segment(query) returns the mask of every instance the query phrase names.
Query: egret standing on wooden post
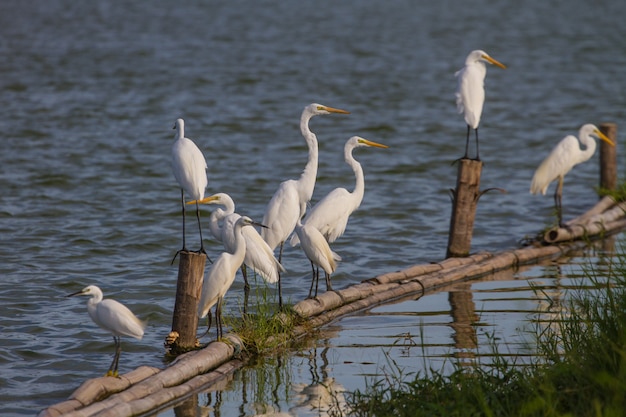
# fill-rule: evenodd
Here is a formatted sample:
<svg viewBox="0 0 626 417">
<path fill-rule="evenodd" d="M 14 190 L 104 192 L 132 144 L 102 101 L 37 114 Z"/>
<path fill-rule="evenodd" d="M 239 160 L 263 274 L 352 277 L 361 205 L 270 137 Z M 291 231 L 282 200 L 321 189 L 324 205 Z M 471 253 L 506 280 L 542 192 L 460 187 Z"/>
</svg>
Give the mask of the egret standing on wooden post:
<svg viewBox="0 0 626 417">
<path fill-rule="evenodd" d="M 236 222 L 234 227 L 235 245 L 235 249 L 233 253 L 227 252 L 223 252 L 214 262 L 204 278 L 201 297 L 198 307 L 198 317 L 203 318 L 209 315 L 209 329 L 211 325 L 211 315 L 210 310 L 216 304 L 217 339 L 219 339 L 223 336 L 222 323 L 222 315 L 221 311 L 224 297 L 234 281 L 237 270 L 242 266 L 244 260 L 246 249 L 246 243 L 242 233 L 242 228 L 246 226 L 257 225 L 262 227 L 266 227 L 255 222 L 246 216 L 242 216 Z"/>
<path fill-rule="evenodd" d="M 319 115 L 325 115 L 333 113 L 348 114 L 350 112 L 314 103 L 304 107 L 300 122 L 300 130 L 308 146 L 308 160 L 303 172 L 298 180 L 288 180 L 281 183 L 268 204 L 262 223 L 268 228 L 261 230 L 261 235 L 273 251 L 278 246 L 280 246 L 278 262 L 282 261 L 282 252 L 284 243 L 294 230 L 297 222 L 306 213 L 306 205 L 310 200 L 314 190 L 318 167 L 318 143 L 316 135 L 309 128 L 309 122 L 312 117 Z M 282 308 L 282 292 L 280 275 L 278 282 L 279 304 Z"/>
<path fill-rule="evenodd" d="M 126 306 L 112 299 L 103 299 L 103 294 L 100 288 L 94 285 L 90 285 L 75 293 L 68 295 L 68 297 L 79 295 L 80 296 L 92 296 L 87 302 L 87 307 L 88 313 L 91 318 L 99 327 L 112 333 L 116 348 L 113 360 L 106 375 L 106 376 L 118 377 L 118 364 L 121 351 L 121 336 L 130 336 L 138 339 L 142 339 L 144 333 L 145 323 L 138 319 Z"/>
<path fill-rule="evenodd" d="M 594 136 L 614 146 L 614 143 L 593 124 L 585 124 L 580 128 L 578 139 L 574 135 L 569 135 L 562 139 L 538 167 L 533 177 L 530 189 L 531 194 L 536 194 L 540 192 L 545 195 L 550 183 L 557 179 L 558 181 L 554 196 L 555 207 L 557 212 L 557 216 L 560 228 L 564 226 L 562 219 L 562 192 L 564 177 L 574 166 L 586 161 L 592 157 L 596 149 L 596 142 L 593 137 Z M 581 149 L 581 143 L 586 149 Z"/>
<path fill-rule="evenodd" d="M 475 160 L 480 160 L 479 156 L 478 141 L 478 130 L 485 98 L 484 81 L 486 74 L 486 67 L 485 63 L 493 64 L 504 69 L 507 67 L 490 56 L 485 52 L 481 50 L 473 50 L 467 57 L 463 68 L 454 74 L 458 79 L 456 98 L 456 102 L 459 113 L 463 113 L 467 128 L 466 146 L 464 159 L 468 158 L 469 137 L 471 128 L 475 130 L 476 146 L 476 156 Z"/>
<path fill-rule="evenodd" d="M 193 200 L 201 200 L 204 196 L 205 190 L 208 183 L 207 176 L 207 163 L 202 153 L 193 141 L 184 136 L 184 119 L 178 118 L 174 127 L 177 131 L 172 149 L 172 166 L 174 175 L 181 188 L 181 196 L 183 223 L 183 246 L 181 251 L 187 251 L 186 247 L 185 232 L 185 193 Z M 200 236 L 201 243 L 199 252 L 206 254 L 203 243 L 198 204 L 196 204 L 196 213 Z"/>
</svg>

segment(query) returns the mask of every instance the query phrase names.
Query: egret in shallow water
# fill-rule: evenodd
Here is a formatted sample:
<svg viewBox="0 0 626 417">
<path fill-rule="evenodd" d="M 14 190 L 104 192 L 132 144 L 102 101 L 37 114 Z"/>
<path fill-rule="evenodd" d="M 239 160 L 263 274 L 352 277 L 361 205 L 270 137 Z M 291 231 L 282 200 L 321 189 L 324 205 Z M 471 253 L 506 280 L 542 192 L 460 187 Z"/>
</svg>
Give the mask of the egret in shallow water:
<svg viewBox="0 0 626 417">
<path fill-rule="evenodd" d="M 299 218 L 295 228 L 295 232 L 299 239 L 300 245 L 305 254 L 310 261 L 313 268 L 313 277 L 309 293 L 308 298 L 312 298 L 313 287 L 315 284 L 315 296 L 317 296 L 319 280 L 319 272 L 316 273 L 316 267 L 320 267 L 324 270 L 326 283 L 327 291 L 332 291 L 331 278 L 331 274 L 337 269 L 337 262 L 341 260 L 339 256 L 331 250 L 329 244 L 324 237 L 321 232 L 311 225 L 302 224 Z"/>
<path fill-rule="evenodd" d="M 186 247 L 185 232 L 185 192 L 190 199 L 197 201 L 203 198 L 208 183 L 207 174 L 207 163 L 201 151 L 193 141 L 185 137 L 184 126 L 184 119 L 178 118 L 174 127 L 177 131 L 175 137 L 175 141 L 172 147 L 172 167 L 174 175 L 181 189 L 181 196 L 183 223 L 183 244 L 182 251 L 187 251 Z M 206 254 L 203 244 L 202 234 L 198 204 L 196 204 L 196 213 L 200 236 L 201 243 L 199 252 Z"/>
<path fill-rule="evenodd" d="M 318 167 L 318 143 L 316 135 L 309 128 L 309 122 L 312 117 L 319 115 L 325 115 L 333 113 L 348 114 L 350 112 L 314 103 L 304 107 L 300 122 L 300 129 L 308 147 L 308 160 L 303 172 L 298 180 L 287 180 L 281 183 L 268 204 L 262 223 L 268 227 L 261 231 L 261 235 L 273 251 L 279 245 L 280 249 L 278 260 L 282 261 L 283 244 L 292 233 L 298 220 L 304 216 L 307 204 L 310 200 L 314 190 Z M 279 304 L 282 308 L 282 292 L 280 276 L 278 282 Z"/>
<path fill-rule="evenodd" d="M 103 294 L 100 288 L 94 285 L 90 285 L 75 293 L 68 295 L 68 297 L 75 296 L 88 296 L 92 297 L 87 301 L 87 307 L 88 313 L 91 318 L 99 327 L 112 333 L 115 344 L 115 354 L 106 376 L 118 377 L 118 364 L 121 351 L 121 336 L 129 336 L 138 339 L 142 339 L 144 333 L 145 323 L 140 320 L 124 305 L 112 299 L 103 299 Z"/>
<path fill-rule="evenodd" d="M 559 224 L 563 228 L 562 215 L 562 192 L 564 177 L 574 166 L 590 159 L 595 152 L 597 146 L 594 136 L 614 146 L 614 143 L 593 124 L 585 124 L 580 128 L 578 139 L 572 135 L 568 135 L 560 141 L 538 167 L 534 174 L 531 184 L 530 190 L 531 194 L 535 194 L 540 193 L 545 195 L 550 183 L 558 179 L 558 182 L 554 196 L 555 207 Z M 586 148 L 581 150 L 581 143 Z"/>
<path fill-rule="evenodd" d="M 219 339 L 223 336 L 222 323 L 222 306 L 224 297 L 234 281 L 237 270 L 242 266 L 245 257 L 246 247 L 246 242 L 242 233 L 242 228 L 254 225 L 266 227 L 253 221 L 248 216 L 242 216 L 235 222 L 234 231 L 235 241 L 233 253 L 227 252 L 223 252 L 214 262 L 204 278 L 203 283 L 201 296 L 198 307 L 198 317 L 203 318 L 209 315 L 209 329 L 211 325 L 211 316 L 210 309 L 216 304 L 217 339 Z"/>
<path fill-rule="evenodd" d="M 468 153 L 470 130 L 474 128 L 476 143 L 476 160 L 480 160 L 479 156 L 478 141 L 478 130 L 485 98 L 484 81 L 486 74 L 486 63 L 492 64 L 504 69 L 507 67 L 490 56 L 485 52 L 481 50 L 474 50 L 467 56 L 464 67 L 454 74 L 458 79 L 456 95 L 456 102 L 459 113 L 463 113 L 467 128 L 466 146 L 464 158 L 468 158 Z"/>
<path fill-rule="evenodd" d="M 244 265 L 250 268 L 260 275 L 265 281 L 272 284 L 278 281 L 279 272 L 284 272 L 284 268 L 275 257 L 273 251 L 269 246 L 262 238 L 255 228 L 251 227 L 246 227 L 241 230 L 246 243 L 246 248 L 244 260 Z M 233 253 L 236 249 L 234 228 L 236 221 L 242 216 L 235 212 L 235 204 L 232 198 L 226 193 L 218 193 L 201 200 L 197 203 L 204 204 L 224 205 L 224 209 L 220 208 L 215 209 L 210 215 L 209 226 L 212 234 L 218 241 L 222 242 L 227 251 Z M 245 286 L 249 285 L 244 271 Z M 193 201 L 186 204 L 191 204 L 195 201 Z"/>
</svg>

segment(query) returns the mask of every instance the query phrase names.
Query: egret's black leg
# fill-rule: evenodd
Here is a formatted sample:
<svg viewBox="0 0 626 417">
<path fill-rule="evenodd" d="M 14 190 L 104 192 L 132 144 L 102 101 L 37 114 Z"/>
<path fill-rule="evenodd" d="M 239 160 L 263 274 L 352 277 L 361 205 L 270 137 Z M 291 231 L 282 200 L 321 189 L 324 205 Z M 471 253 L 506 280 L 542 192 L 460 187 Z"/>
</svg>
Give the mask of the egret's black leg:
<svg viewBox="0 0 626 417">
<path fill-rule="evenodd" d="M 476 161 L 480 161 L 479 153 L 479 149 L 478 132 L 478 126 L 475 130 L 476 149 Z"/>
</svg>

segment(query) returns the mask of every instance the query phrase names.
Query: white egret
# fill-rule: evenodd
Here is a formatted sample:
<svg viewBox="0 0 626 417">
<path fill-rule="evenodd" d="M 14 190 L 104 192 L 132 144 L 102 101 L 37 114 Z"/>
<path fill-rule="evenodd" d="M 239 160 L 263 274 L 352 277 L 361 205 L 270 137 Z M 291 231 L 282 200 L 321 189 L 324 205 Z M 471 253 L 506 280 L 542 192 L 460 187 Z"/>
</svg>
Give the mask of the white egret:
<svg viewBox="0 0 626 417">
<path fill-rule="evenodd" d="M 174 175 L 181 188 L 181 195 L 183 222 L 183 246 L 182 251 L 187 251 L 185 237 L 185 193 L 192 199 L 197 201 L 203 198 L 208 183 L 207 174 L 207 163 L 202 153 L 193 141 L 184 136 L 184 119 L 178 118 L 174 127 L 177 131 L 175 137 L 175 141 L 172 147 L 172 167 Z M 203 243 L 198 204 L 196 204 L 196 213 L 201 241 L 200 253 L 206 253 L 204 249 Z"/>
<path fill-rule="evenodd" d="M 272 284 L 277 282 L 279 271 L 284 273 L 284 268 L 274 256 L 273 250 L 269 246 L 262 238 L 255 228 L 251 227 L 247 227 L 241 230 L 246 243 L 246 248 L 244 260 L 244 264 L 255 271 L 267 282 Z M 209 227 L 214 237 L 222 243 L 227 251 L 233 253 L 236 247 L 234 225 L 241 215 L 235 212 L 235 204 L 231 197 L 225 193 L 218 193 L 198 201 L 201 204 L 214 204 L 223 205 L 225 209 L 217 208 L 211 213 Z M 244 278 L 246 286 L 248 286 L 247 279 L 244 272 Z M 221 228 L 219 224 L 221 220 L 223 224 Z M 186 204 L 196 203 L 193 201 Z"/>
<path fill-rule="evenodd" d="M 352 153 L 355 148 L 362 147 L 369 147 L 388 148 L 388 146 L 368 140 L 358 136 L 353 136 L 346 143 L 344 147 L 344 157 L 345 161 L 352 169 L 356 178 L 355 186 L 353 192 L 349 192 L 346 188 L 336 188 L 319 201 L 307 214 L 302 224 L 304 224 L 312 226 L 319 230 L 328 242 L 331 243 L 344 234 L 350 215 L 358 209 L 363 199 L 365 186 L 363 169 L 360 163 L 354 159 Z M 290 243 L 294 246 L 298 244 L 298 235 L 293 235 Z"/>
<path fill-rule="evenodd" d="M 106 376 L 118 377 L 118 364 L 121 351 L 121 336 L 130 336 L 138 339 L 142 339 L 144 333 L 145 323 L 140 320 L 124 305 L 112 299 L 103 299 L 103 294 L 100 288 L 94 285 L 89 285 L 80 291 L 68 295 L 68 297 L 79 295 L 80 296 L 92 296 L 87 302 L 87 307 L 88 313 L 91 318 L 99 327 L 112 333 L 116 348 L 114 357 Z"/>
<path fill-rule="evenodd" d="M 585 124 L 580 128 L 578 139 L 572 135 L 568 135 L 560 141 L 538 167 L 534 174 L 530 188 L 530 194 L 536 194 L 540 192 L 545 195 L 550 183 L 557 179 L 558 181 L 554 196 L 555 206 L 558 218 L 559 226 L 563 226 L 562 217 L 562 205 L 561 205 L 564 176 L 576 165 L 586 161 L 592 157 L 596 149 L 596 142 L 593 137 L 594 136 L 614 146 L 614 143 L 593 124 Z M 581 149 L 581 143 L 586 149 Z"/>
<path fill-rule="evenodd" d="M 476 141 L 476 160 L 480 160 L 479 156 L 478 141 L 478 130 L 485 98 L 484 81 L 486 74 L 486 67 L 485 63 L 493 64 L 504 69 L 507 67 L 490 56 L 485 52 L 481 50 L 474 50 L 467 56 L 464 67 L 454 74 L 458 79 L 456 95 L 456 101 L 458 112 L 464 114 L 464 118 L 467 125 L 467 131 L 466 146 L 464 158 L 468 158 L 468 153 L 470 130 L 474 128 Z"/>
<path fill-rule="evenodd" d="M 325 275 L 327 291 L 332 291 L 331 278 L 331 274 L 336 270 L 337 266 L 336 262 L 342 260 L 339 256 L 331 250 L 329 244 L 324 237 L 321 232 L 311 225 L 302 224 L 299 218 L 296 225 L 295 232 L 298 237 L 303 251 L 313 266 L 321 267 L 325 271 Z M 319 273 L 315 274 L 315 267 L 308 298 L 312 296 L 313 285 L 315 284 L 315 296 L 317 296 L 318 285 L 319 281 Z"/>
<path fill-rule="evenodd" d="M 209 329 L 211 324 L 210 308 L 216 305 L 217 338 L 219 339 L 223 336 L 222 325 L 222 317 L 221 313 L 223 298 L 234 281 L 236 273 L 243 263 L 246 251 L 246 243 L 242 233 L 242 227 L 253 225 L 264 226 L 253 221 L 248 216 L 242 216 L 236 222 L 234 227 L 235 243 L 235 249 L 233 253 L 227 252 L 223 252 L 214 262 L 204 278 L 201 297 L 199 302 L 198 311 L 198 317 L 203 318 L 209 315 Z"/>
<path fill-rule="evenodd" d="M 262 223 L 268 228 L 261 231 L 261 235 L 273 251 L 280 244 L 279 261 L 282 261 L 282 251 L 284 243 L 294 230 L 297 222 L 305 213 L 307 204 L 310 200 L 314 190 L 318 166 L 318 143 L 316 135 L 309 128 L 309 122 L 312 117 L 319 115 L 325 115 L 333 113 L 348 114 L 350 112 L 314 103 L 304 107 L 300 122 L 300 130 L 308 146 L 308 160 L 303 172 L 298 180 L 288 180 L 281 183 L 268 204 Z M 282 308 L 282 292 L 280 276 L 278 282 L 279 304 Z"/>
</svg>

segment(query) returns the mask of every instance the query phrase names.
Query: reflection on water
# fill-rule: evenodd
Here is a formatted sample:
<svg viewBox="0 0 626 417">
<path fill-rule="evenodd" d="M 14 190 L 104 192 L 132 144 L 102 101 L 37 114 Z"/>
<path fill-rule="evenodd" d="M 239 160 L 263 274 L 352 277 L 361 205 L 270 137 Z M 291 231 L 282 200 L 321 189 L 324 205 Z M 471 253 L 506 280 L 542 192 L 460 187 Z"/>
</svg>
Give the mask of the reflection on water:
<svg viewBox="0 0 626 417">
<path fill-rule="evenodd" d="M 598 248 L 592 248 L 563 259 L 501 272 L 473 281 L 452 284 L 435 293 L 412 296 L 360 312 L 326 327 L 294 352 L 263 358 L 230 376 L 220 386 L 200 394 L 173 410 L 164 411 L 158 415 L 178 415 L 302 416 L 346 415 L 346 395 L 357 389 L 364 390 L 367 384 L 399 374 L 407 379 L 417 374 L 424 376 L 433 371 L 446 373 L 463 366 L 486 365 L 503 358 L 512 364 L 525 365 L 536 356 L 535 338 L 549 326 L 555 332 L 554 320 L 567 309 L 569 295 L 582 289 L 594 288 L 590 275 L 602 281 L 610 267 L 611 255 L 603 250 L 613 248 L 613 239 L 609 239 Z"/>
</svg>

